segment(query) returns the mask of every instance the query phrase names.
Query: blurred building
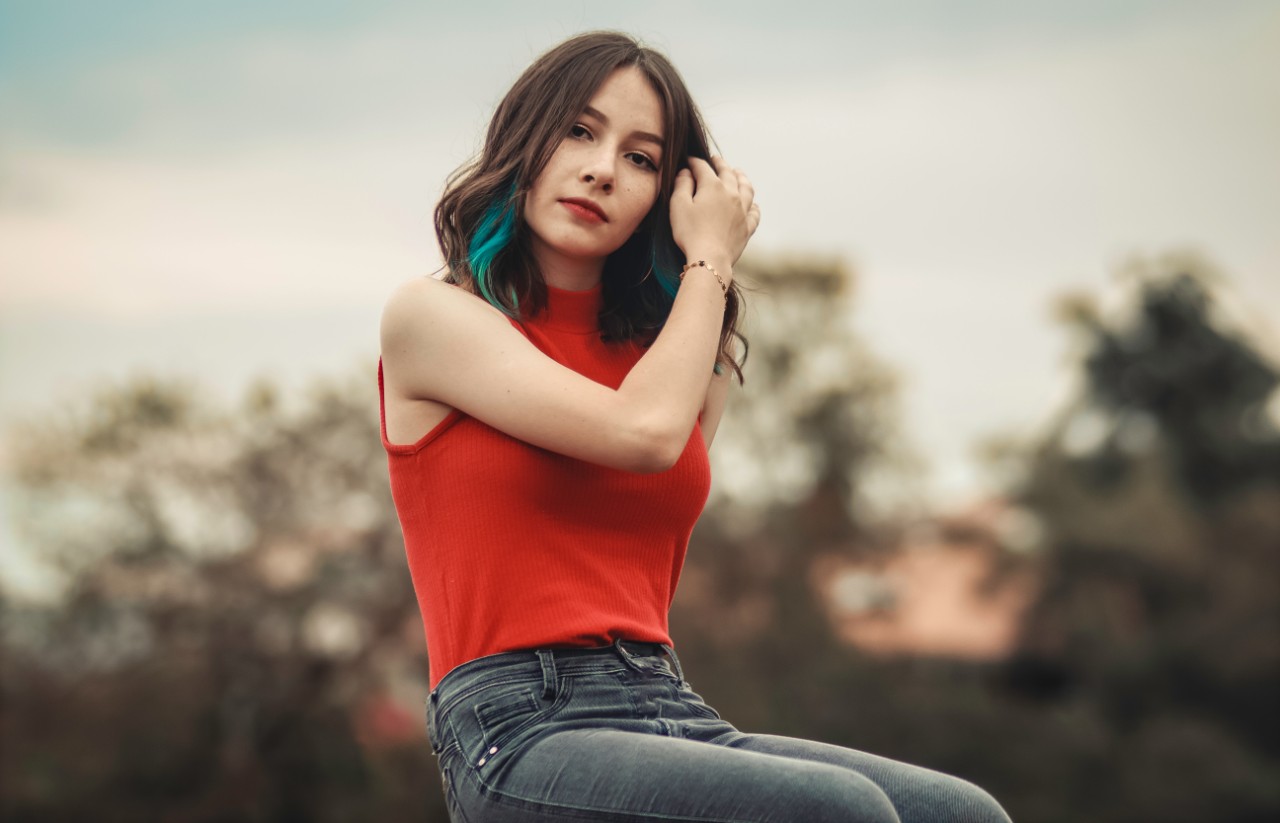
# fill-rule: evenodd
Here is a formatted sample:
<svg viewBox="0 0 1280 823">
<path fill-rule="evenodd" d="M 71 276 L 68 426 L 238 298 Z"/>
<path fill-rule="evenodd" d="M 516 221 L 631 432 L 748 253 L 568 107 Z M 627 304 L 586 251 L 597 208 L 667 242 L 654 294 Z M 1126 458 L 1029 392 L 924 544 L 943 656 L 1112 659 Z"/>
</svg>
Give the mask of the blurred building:
<svg viewBox="0 0 1280 823">
<path fill-rule="evenodd" d="M 908 531 L 896 551 L 856 561 L 832 557 L 818 564 L 814 571 L 839 635 L 851 644 L 874 654 L 936 656 L 995 661 L 1012 652 L 1023 614 L 1033 601 L 1040 585 L 1034 555 L 1039 530 L 1030 515 L 995 498 L 958 512 L 937 517 Z"/>
</svg>

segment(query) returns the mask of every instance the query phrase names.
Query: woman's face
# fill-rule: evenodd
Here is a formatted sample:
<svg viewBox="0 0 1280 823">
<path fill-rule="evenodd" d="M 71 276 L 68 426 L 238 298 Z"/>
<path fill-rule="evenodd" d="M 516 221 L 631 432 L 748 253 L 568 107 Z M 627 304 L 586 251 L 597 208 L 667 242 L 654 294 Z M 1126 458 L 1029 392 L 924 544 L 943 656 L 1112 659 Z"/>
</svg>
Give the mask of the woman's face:
<svg viewBox="0 0 1280 823">
<path fill-rule="evenodd" d="M 533 184 L 526 197 L 524 214 L 533 236 L 533 252 L 544 272 L 559 265 L 602 262 L 635 232 L 656 201 L 660 189 L 663 119 L 661 101 L 643 73 L 633 66 L 616 69 L 597 90 Z"/>
</svg>

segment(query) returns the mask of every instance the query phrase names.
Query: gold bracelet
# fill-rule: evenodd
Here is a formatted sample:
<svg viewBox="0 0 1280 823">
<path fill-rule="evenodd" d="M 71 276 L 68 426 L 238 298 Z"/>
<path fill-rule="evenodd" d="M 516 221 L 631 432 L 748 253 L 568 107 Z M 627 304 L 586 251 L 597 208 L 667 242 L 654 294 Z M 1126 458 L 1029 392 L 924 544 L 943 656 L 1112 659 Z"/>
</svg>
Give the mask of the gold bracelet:
<svg viewBox="0 0 1280 823">
<path fill-rule="evenodd" d="M 724 281 L 712 266 L 708 264 L 703 260 L 685 264 L 678 278 L 683 281 L 685 274 L 692 268 L 699 267 L 703 267 L 710 271 L 719 283 L 725 296 L 727 297 L 727 286 Z"/>
</svg>

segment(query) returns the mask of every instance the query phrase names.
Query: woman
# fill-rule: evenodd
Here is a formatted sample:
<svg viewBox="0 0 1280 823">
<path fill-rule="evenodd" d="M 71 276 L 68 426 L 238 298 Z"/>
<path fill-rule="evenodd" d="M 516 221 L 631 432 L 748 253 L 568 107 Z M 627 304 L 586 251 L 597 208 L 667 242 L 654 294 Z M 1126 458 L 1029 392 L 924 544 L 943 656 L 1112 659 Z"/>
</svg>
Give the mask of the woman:
<svg viewBox="0 0 1280 823">
<path fill-rule="evenodd" d="M 427 636 L 430 664 L 428 729 L 455 821 L 637 820 L 736 821 L 1001 821 L 1009 819 L 986 792 L 957 778 L 836 746 L 737 731 L 686 684 L 666 626 L 691 528 L 705 503 L 710 481 L 707 453 L 724 405 L 730 373 L 742 374 L 732 351 L 740 303 L 732 269 L 760 219 L 747 177 L 709 153 L 701 119 L 677 72 L 664 57 L 617 33 L 591 33 L 568 40 L 535 61 L 498 106 L 480 158 L 451 177 L 435 217 L 447 274 L 401 285 L 384 310 L 379 384 L 392 487 Z"/>
</svg>

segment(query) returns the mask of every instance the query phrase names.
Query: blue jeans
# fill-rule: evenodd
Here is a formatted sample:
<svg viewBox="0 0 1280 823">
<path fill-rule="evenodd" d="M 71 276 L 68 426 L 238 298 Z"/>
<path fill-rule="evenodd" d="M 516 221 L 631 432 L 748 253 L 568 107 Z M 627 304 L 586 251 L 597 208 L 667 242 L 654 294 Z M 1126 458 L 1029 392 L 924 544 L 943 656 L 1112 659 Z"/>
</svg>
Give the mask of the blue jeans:
<svg viewBox="0 0 1280 823">
<path fill-rule="evenodd" d="M 438 758 L 451 818 L 456 823 L 535 821 L 715 821 L 722 823 L 777 821 L 1010 822 L 1006 813 L 986 791 L 957 777 L 834 745 L 770 735 L 742 733 L 725 720 L 685 683 L 678 658 L 669 646 L 620 641 L 610 646 L 586 649 L 547 649 L 503 653 L 475 659 L 450 671 L 430 694 L 427 722 L 432 747 Z"/>
</svg>

